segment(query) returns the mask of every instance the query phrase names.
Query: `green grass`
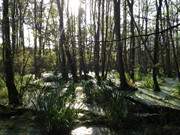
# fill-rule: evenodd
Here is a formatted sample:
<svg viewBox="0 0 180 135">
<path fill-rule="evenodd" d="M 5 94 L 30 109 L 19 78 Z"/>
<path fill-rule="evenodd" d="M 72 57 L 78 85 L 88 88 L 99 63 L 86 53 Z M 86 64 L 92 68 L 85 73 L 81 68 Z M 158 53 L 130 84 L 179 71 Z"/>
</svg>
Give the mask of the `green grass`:
<svg viewBox="0 0 180 135">
<path fill-rule="evenodd" d="M 148 75 L 144 77 L 141 85 L 142 88 L 149 88 L 149 89 L 153 88 L 153 80 L 151 75 Z"/>
<path fill-rule="evenodd" d="M 154 81 L 153 83 L 152 75 L 150 74 L 145 75 L 147 76 L 142 76 L 142 81 L 139 82 L 141 82 L 140 87 L 143 88 L 153 89 Z M 163 85 L 165 82 L 164 78 L 162 77 L 157 79 L 159 80 L 158 81 L 159 85 Z"/>
<path fill-rule="evenodd" d="M 4 99 L 8 97 L 8 95 L 6 85 L 3 79 L 2 78 L 1 76 L 0 79 L 0 99 Z"/>
<path fill-rule="evenodd" d="M 136 71 L 134 75 L 135 81 L 141 81 L 143 78 L 143 74 L 141 72 L 137 71 Z"/>
<path fill-rule="evenodd" d="M 179 96 L 180 94 L 180 83 L 179 83 L 174 86 L 175 92 L 174 91 L 175 95 Z"/>
</svg>

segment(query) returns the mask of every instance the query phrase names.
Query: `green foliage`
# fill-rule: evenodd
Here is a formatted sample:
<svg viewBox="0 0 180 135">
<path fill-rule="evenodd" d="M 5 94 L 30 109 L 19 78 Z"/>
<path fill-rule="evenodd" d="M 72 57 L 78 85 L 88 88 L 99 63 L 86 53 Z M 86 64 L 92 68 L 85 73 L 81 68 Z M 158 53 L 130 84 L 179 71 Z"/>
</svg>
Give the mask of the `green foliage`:
<svg viewBox="0 0 180 135">
<path fill-rule="evenodd" d="M 84 91 L 86 95 L 86 102 L 90 103 L 91 101 L 92 103 L 92 91 L 93 89 L 91 88 L 94 88 L 94 82 L 93 84 L 92 80 L 87 80 L 89 81 L 83 80 L 81 81 L 83 82 L 81 82 L 84 89 Z"/>
<path fill-rule="evenodd" d="M 175 94 L 176 92 L 176 95 L 180 95 L 180 83 L 179 83 L 177 84 L 176 84 L 174 88 L 176 90 Z"/>
<path fill-rule="evenodd" d="M 19 95 L 22 101 L 23 96 L 26 91 L 31 91 L 32 93 L 33 89 L 36 90 L 38 89 L 37 85 L 39 85 L 38 82 L 34 83 L 35 79 L 33 79 L 33 75 L 28 75 L 22 76 L 18 74 L 16 74 L 15 77 L 15 81 L 16 87 L 19 93 Z M 8 93 L 5 82 L 3 79 L 3 77 L 0 77 L 0 98 L 3 99 L 7 99 L 8 97 Z"/>
<path fill-rule="evenodd" d="M 0 55 L 0 71 L 2 74 L 3 70 L 3 60 L 2 55 Z M 3 54 L 2 51 L 2 44 L 0 44 L 0 54 Z"/>
<path fill-rule="evenodd" d="M 0 98 L 2 99 L 6 99 L 8 96 L 8 94 L 6 89 L 1 89 L 0 92 Z"/>
<path fill-rule="evenodd" d="M 134 77 L 136 81 L 141 81 L 143 78 L 143 76 L 141 72 L 140 73 L 140 68 L 138 67 L 135 71 Z"/>
<path fill-rule="evenodd" d="M 51 71 L 55 68 L 56 62 L 56 57 L 54 52 L 49 53 L 45 54 L 47 55 L 41 56 L 41 59 L 40 57 L 37 64 L 39 68 L 40 67 L 41 72 L 50 71 Z"/>
<path fill-rule="evenodd" d="M 17 74 L 15 76 L 15 83 L 17 88 L 19 92 L 24 91 L 26 89 L 28 89 L 28 85 L 34 81 L 36 80 L 32 77 L 34 76 L 30 74 L 31 75 L 23 75 L 25 76 Z"/>
<path fill-rule="evenodd" d="M 124 94 L 116 87 L 114 85 L 110 80 L 105 81 L 101 82 L 101 84 L 95 91 L 94 89 L 93 95 L 94 99 L 98 105 L 102 108 L 108 121 L 112 122 L 112 124 L 118 123 L 118 121 L 120 121 L 126 117 L 127 115 L 127 109 L 126 102 L 124 96 Z"/>
<path fill-rule="evenodd" d="M 28 74 L 32 73 L 34 69 L 33 68 L 34 64 L 33 66 L 34 62 L 34 58 L 32 54 L 31 56 L 32 50 L 27 48 L 24 54 L 22 50 L 18 50 L 18 52 L 15 56 L 14 61 L 14 68 L 15 72 L 22 73 L 22 71 L 27 74 Z M 40 72 L 51 71 L 54 69 L 56 62 L 56 57 L 55 52 L 50 52 L 46 50 L 45 51 L 46 54 L 40 57 L 37 57 L 37 67 L 39 67 Z"/>
<path fill-rule="evenodd" d="M 127 73 L 125 73 L 126 78 L 128 82 L 132 82 L 132 80 L 129 74 Z"/>
<path fill-rule="evenodd" d="M 153 80 L 151 75 L 149 73 L 148 75 L 144 77 L 142 83 L 140 87 L 145 88 L 153 88 Z"/>
<path fill-rule="evenodd" d="M 57 9 L 56 6 L 52 5 L 52 7 L 50 11 L 50 12 L 52 16 L 53 17 L 57 17 L 58 15 Z"/>
<path fill-rule="evenodd" d="M 114 75 L 115 79 L 119 79 L 120 77 L 118 72 L 114 72 Z"/>
<path fill-rule="evenodd" d="M 158 81 L 160 85 L 164 84 L 166 82 L 164 77 L 162 75 L 159 79 L 158 77 Z"/>
<path fill-rule="evenodd" d="M 14 57 L 15 57 L 14 60 L 14 71 L 20 73 L 22 73 L 22 71 L 27 74 L 31 73 L 33 64 L 33 55 L 31 55 L 31 50 L 26 50 L 24 54 L 22 50 L 18 50 L 18 51 Z"/>
<path fill-rule="evenodd" d="M 3 79 L 2 78 L 1 76 L 0 79 L 0 99 L 4 99 L 8 97 L 8 95 L 6 85 Z"/>
<path fill-rule="evenodd" d="M 142 80 L 140 86 L 141 88 L 145 88 L 152 89 L 154 84 L 153 79 L 151 74 L 147 74 L 146 76 L 142 77 Z M 158 78 L 158 82 L 160 86 L 161 85 L 166 82 L 165 81 L 165 80 L 162 76 L 161 78 Z"/>
<path fill-rule="evenodd" d="M 78 112 L 73 107 L 74 99 L 75 93 L 74 95 L 75 90 L 74 83 L 69 82 L 67 89 L 66 87 L 65 89 L 65 85 L 61 85 L 58 89 L 54 89 L 48 88 L 43 89 L 39 95 L 36 108 L 44 112 L 44 115 L 40 114 L 40 117 L 42 120 L 44 122 L 44 116 L 47 121 L 47 122 L 43 123 L 44 128 L 46 129 L 49 134 L 53 134 L 60 133 L 65 134 L 69 132 L 74 126 L 76 124 L 76 120 Z M 65 92 L 62 91 L 66 90 L 65 91 Z"/>
<path fill-rule="evenodd" d="M 7 86 L 6 85 L 2 75 L 0 75 L 0 89 L 5 89 L 3 88 Z"/>
</svg>

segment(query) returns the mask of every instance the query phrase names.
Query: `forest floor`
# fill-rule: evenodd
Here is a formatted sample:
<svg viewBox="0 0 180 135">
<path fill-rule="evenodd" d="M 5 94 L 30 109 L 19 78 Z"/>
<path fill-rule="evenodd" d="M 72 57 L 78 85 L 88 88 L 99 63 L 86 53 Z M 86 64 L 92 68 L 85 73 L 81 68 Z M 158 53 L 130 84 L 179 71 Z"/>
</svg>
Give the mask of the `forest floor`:
<svg viewBox="0 0 180 135">
<path fill-rule="evenodd" d="M 160 92 L 155 92 L 151 89 L 145 88 L 140 88 L 142 81 L 141 82 L 137 82 L 136 84 L 138 88 L 138 92 L 137 90 L 132 97 L 137 100 L 144 102 L 151 105 L 158 105 L 172 108 L 180 110 L 180 97 L 178 92 L 176 88 L 175 90 L 176 85 L 179 84 L 178 80 L 170 78 L 165 78 L 164 80 L 165 82 L 160 86 L 161 90 Z"/>
<path fill-rule="evenodd" d="M 165 106 L 168 107 L 180 110 L 180 98 L 175 97 L 177 96 L 172 96 L 170 91 L 166 91 L 165 89 L 160 89 L 163 91 L 159 92 L 155 92 L 148 90 L 139 88 L 137 92 L 132 97 L 137 100 L 139 100 L 148 104 L 155 105 Z"/>
<path fill-rule="evenodd" d="M 170 122 L 166 122 L 165 124 L 158 124 L 160 123 L 155 124 L 154 122 L 144 124 L 142 121 L 142 124 L 131 128 L 126 127 L 118 130 L 119 131 L 114 131 L 113 129 L 103 125 L 93 124 L 95 125 L 92 124 L 88 126 L 85 124 L 81 124 L 72 130 L 71 134 L 74 135 L 150 135 L 155 134 L 160 135 L 164 134 L 169 135 L 179 135 L 180 133 L 180 126 Z M 176 90 L 174 88 L 178 83 L 178 81 L 170 78 L 166 78 L 164 82 L 161 86 L 161 91 L 159 92 L 154 92 L 150 89 L 143 88 L 140 86 L 142 82 L 137 82 L 136 85 L 138 87 L 138 91 L 131 93 L 130 97 L 137 101 L 144 103 L 151 106 L 159 106 L 171 108 L 178 110 L 180 110 L 180 99 L 178 95 Z M 5 116 L 7 117 L 3 117 L 4 111 L 0 107 L 0 135 L 25 135 L 23 134 L 32 135 L 40 135 L 40 128 L 38 128 L 38 126 L 36 122 L 36 116 L 31 112 L 25 112 L 19 115 L 10 115 L 8 118 L 6 113 Z M 95 104 L 89 104 L 84 102 L 87 98 L 83 88 L 81 84 L 77 84 L 75 90 L 76 100 L 75 98 L 74 108 L 80 109 L 94 114 L 103 115 L 103 111 L 100 107 L 99 109 Z M 54 82 L 47 82 L 49 81 L 45 82 L 49 85 L 53 85 L 54 87 Z M 132 125 L 135 124 L 132 120 Z M 84 118 L 83 114 L 79 114 L 83 116 Z M 176 118 L 179 119 L 179 117 Z"/>
<path fill-rule="evenodd" d="M 38 128 L 38 125 L 35 119 L 36 119 L 36 116 L 31 111 L 27 110 L 28 111 L 21 110 L 15 112 L 9 109 L 1 107 L 0 110 L 0 135 L 40 135 L 40 128 Z"/>
<path fill-rule="evenodd" d="M 143 122 L 142 121 L 142 125 L 138 125 L 134 127 L 125 128 L 121 129 L 115 131 L 109 128 L 101 126 L 97 127 L 99 126 L 92 125 L 88 127 L 84 126 L 81 126 L 77 128 L 72 131 L 72 135 L 150 135 L 155 134 L 160 135 L 164 134 L 169 135 L 179 135 L 180 133 L 180 126 L 170 122 L 168 122 L 165 124 L 158 124 L 158 122 L 149 123 L 143 124 Z M 180 99 L 177 95 L 173 94 L 177 91 L 173 89 L 175 85 L 179 83 L 171 78 L 167 78 L 161 87 L 161 91 L 159 92 L 154 92 L 150 89 L 148 89 L 138 88 L 138 91 L 134 92 L 135 93 L 130 94 L 132 98 L 136 100 L 151 106 L 159 106 L 177 109 L 178 110 L 180 110 Z M 77 87 L 76 92 L 78 96 L 77 109 L 80 105 L 82 110 L 83 109 L 92 112 L 96 114 L 103 114 L 103 111 L 95 106 L 88 105 L 83 103 L 82 101 L 86 98 L 82 87 Z M 132 124 L 136 124 L 133 122 L 132 120 Z M 179 117 L 176 118 L 179 119 Z"/>
</svg>

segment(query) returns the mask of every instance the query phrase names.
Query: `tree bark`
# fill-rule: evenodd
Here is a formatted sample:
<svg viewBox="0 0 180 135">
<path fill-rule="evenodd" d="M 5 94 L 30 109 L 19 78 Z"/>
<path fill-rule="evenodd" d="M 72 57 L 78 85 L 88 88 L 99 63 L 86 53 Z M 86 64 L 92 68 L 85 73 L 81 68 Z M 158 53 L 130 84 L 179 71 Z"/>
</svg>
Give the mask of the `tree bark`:
<svg viewBox="0 0 180 135">
<path fill-rule="evenodd" d="M 124 60 L 124 62 L 125 66 L 124 64 L 125 70 L 127 73 L 129 68 L 128 66 L 128 62 L 127 51 L 127 39 L 126 41 L 127 33 L 127 4 L 126 0 L 124 0 L 123 5 L 123 30 L 122 35 L 123 39 L 126 39 L 124 40 L 123 40 L 123 44 L 124 48 L 123 46 L 124 58 L 123 56 Z"/>
<path fill-rule="evenodd" d="M 66 62 L 65 51 L 64 52 L 65 48 L 64 46 L 65 42 L 65 39 L 64 26 L 63 27 L 64 23 L 63 18 L 64 4 L 64 0 L 57 0 L 58 11 L 59 15 L 59 33 L 60 31 L 59 43 L 60 59 L 61 65 L 60 65 L 62 76 L 66 81 L 68 77 Z"/>
<path fill-rule="evenodd" d="M 101 19 L 102 17 L 101 23 L 102 21 L 101 33 L 102 39 L 101 54 L 101 64 L 102 62 L 101 67 L 102 71 L 101 69 L 102 74 L 102 78 L 106 77 L 105 76 L 105 72 L 106 60 L 106 42 L 104 42 L 105 38 L 104 34 L 105 36 L 104 31 L 104 23 L 105 25 L 104 19 L 105 5 L 105 0 L 102 0 L 102 15 Z M 107 30 L 107 25 L 106 28 Z M 106 21 L 107 23 L 107 20 Z"/>
<path fill-rule="evenodd" d="M 122 52 L 123 48 L 121 39 L 120 28 L 120 0 L 113 0 L 114 2 L 114 18 L 115 28 L 115 32 L 117 43 L 116 41 L 117 51 L 117 69 L 119 73 L 120 77 L 120 83 L 121 83 L 120 85 L 121 89 L 128 89 L 129 87 L 129 85 L 128 85 L 124 70 L 124 65 L 122 56 Z"/>
<path fill-rule="evenodd" d="M 100 57 L 99 59 L 100 44 L 99 40 L 100 34 L 100 10 L 101 0 L 99 0 L 98 3 L 98 11 L 97 26 L 97 31 L 95 26 L 95 33 L 94 40 L 95 38 L 94 53 L 94 68 L 96 77 L 98 81 L 100 80 L 99 69 L 100 69 L 99 65 L 99 61 Z M 95 13 L 94 15 L 94 20 L 95 18 Z M 94 21 L 94 25 L 97 25 L 95 23 Z M 95 5 L 96 7 L 96 4 Z"/>
<path fill-rule="evenodd" d="M 81 27 L 82 21 L 82 17 L 83 13 L 82 9 L 83 10 L 80 6 L 79 10 L 78 21 L 78 37 L 79 51 L 79 57 L 80 63 L 79 67 L 80 65 L 79 69 L 80 67 L 79 72 L 81 78 L 82 74 L 83 71 L 84 74 L 85 79 L 87 77 L 87 73 L 85 61 L 84 56 L 85 49 L 83 48 L 85 48 L 82 41 L 83 39 L 82 30 L 84 29 Z"/>
<path fill-rule="evenodd" d="M 162 0 L 159 0 L 159 2 L 157 2 L 157 0 L 156 1 L 156 6 L 157 10 L 156 21 L 155 36 L 154 43 L 154 53 L 153 68 L 153 76 L 152 74 L 153 78 L 154 85 L 153 87 L 154 91 L 160 91 L 160 88 L 157 80 L 158 70 L 159 62 L 158 64 L 159 60 L 158 62 L 159 56 L 159 21 L 161 12 Z M 159 5 L 157 4 L 159 3 Z"/>
<path fill-rule="evenodd" d="M 172 45 L 174 59 L 175 67 L 177 74 L 177 76 L 180 82 L 180 73 L 178 59 L 177 57 L 175 45 L 173 37 L 173 32 L 171 28 L 170 30 L 170 37 Z M 165 0 L 166 9 L 167 13 L 167 22 L 169 27 L 171 27 L 171 25 L 169 17 L 169 6 L 167 0 Z"/>
<path fill-rule="evenodd" d="M 38 76 L 38 69 L 37 54 L 37 28 L 38 30 L 37 21 L 37 0 L 34 0 L 34 34 L 35 32 L 34 37 L 34 71 L 33 71 L 35 75 L 36 79 Z"/>
<path fill-rule="evenodd" d="M 132 38 L 130 40 L 130 64 L 129 62 L 130 70 L 130 74 L 131 78 L 133 81 L 134 83 L 134 75 L 135 61 L 135 45 L 134 30 L 134 24 L 133 20 L 134 12 L 133 8 L 134 4 L 134 0 L 131 0 L 131 4 L 129 5 L 129 9 L 131 13 L 130 28 Z"/>
<path fill-rule="evenodd" d="M 18 91 L 17 90 L 14 81 L 14 75 L 13 66 L 13 62 L 12 47 L 10 41 L 10 33 L 9 16 L 9 0 L 3 0 L 3 24 L 2 28 L 3 38 L 4 53 L 5 54 L 4 59 L 4 69 L 6 85 L 8 90 L 8 94 L 9 104 L 12 105 L 16 106 L 20 104 Z"/>
</svg>

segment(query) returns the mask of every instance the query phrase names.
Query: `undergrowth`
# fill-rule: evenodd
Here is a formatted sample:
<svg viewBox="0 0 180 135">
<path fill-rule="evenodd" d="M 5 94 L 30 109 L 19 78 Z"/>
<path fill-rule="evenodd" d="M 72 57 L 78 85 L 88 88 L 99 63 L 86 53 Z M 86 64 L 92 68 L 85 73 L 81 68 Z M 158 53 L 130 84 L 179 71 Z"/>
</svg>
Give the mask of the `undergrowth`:
<svg viewBox="0 0 180 135">
<path fill-rule="evenodd" d="M 127 108 L 126 101 L 124 97 L 125 95 L 116 87 L 112 81 L 108 80 L 104 81 L 102 81 L 100 85 L 92 85 L 90 82 L 91 86 L 90 88 L 91 92 L 90 95 L 92 100 L 101 108 L 102 108 L 104 115 L 106 119 L 109 123 L 113 124 L 113 125 L 118 123 L 119 122 L 127 116 Z"/>
<path fill-rule="evenodd" d="M 175 95 L 178 95 L 179 97 L 180 93 L 180 83 L 176 84 L 174 88 L 176 91 L 175 90 Z"/>
<path fill-rule="evenodd" d="M 140 87 L 143 88 L 153 89 L 154 81 L 153 83 L 152 75 L 150 74 L 146 74 L 148 75 L 144 76 L 141 82 Z M 164 78 L 160 77 L 159 79 L 158 77 L 158 81 L 159 85 L 161 85 L 165 82 Z"/>
<path fill-rule="evenodd" d="M 4 81 L 2 76 L 0 76 L 0 99 L 6 99 L 8 96 L 7 90 L 6 86 L 5 81 Z"/>
<path fill-rule="evenodd" d="M 51 89 L 51 88 L 46 89 L 46 88 L 42 90 L 41 94 L 39 94 L 39 95 L 36 107 L 39 111 L 44 112 L 39 115 L 39 121 L 43 127 L 43 128 L 46 132 L 47 133 L 51 135 L 62 134 L 69 134 L 72 129 L 76 124 L 76 120 L 78 115 L 78 111 L 75 109 L 73 107 L 74 100 L 75 96 L 74 92 L 75 90 L 74 83 L 70 83 L 66 88 L 65 82 L 64 85 L 60 85 L 59 88 L 55 89 Z M 63 90 L 63 89 L 66 89 L 64 93 Z M 45 123 L 44 121 L 45 119 Z"/>
</svg>

